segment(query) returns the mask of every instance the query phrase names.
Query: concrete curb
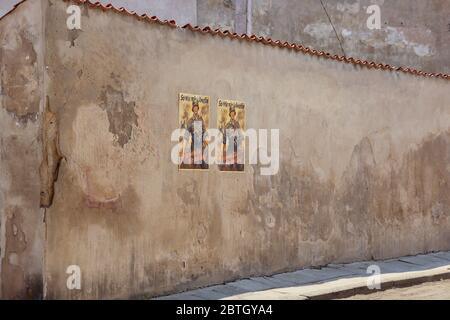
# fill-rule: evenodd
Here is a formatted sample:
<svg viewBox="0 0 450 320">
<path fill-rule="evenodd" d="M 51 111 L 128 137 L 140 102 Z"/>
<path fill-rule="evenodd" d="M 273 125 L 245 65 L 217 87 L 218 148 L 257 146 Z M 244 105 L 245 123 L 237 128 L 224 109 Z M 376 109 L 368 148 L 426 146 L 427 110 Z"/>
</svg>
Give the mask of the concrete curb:
<svg viewBox="0 0 450 320">
<path fill-rule="evenodd" d="M 356 295 L 364 295 L 396 288 L 401 288 L 408 287 L 425 283 L 430 282 L 440 281 L 450 279 L 450 268 L 448 272 L 430 275 L 426 275 L 412 278 L 408 278 L 404 279 L 382 281 L 381 285 L 381 289 L 376 290 L 370 289 L 366 285 L 362 286 L 358 286 L 353 288 L 340 291 L 310 296 L 306 299 L 315 300 L 323 300 L 338 299 L 347 298 Z"/>
<path fill-rule="evenodd" d="M 337 278 L 330 281 L 325 281 L 313 283 L 305 285 L 271 289 L 265 291 L 253 292 L 227 297 L 226 300 L 247 300 L 254 299 L 259 300 L 276 299 L 320 300 L 341 299 L 356 295 L 369 294 L 387 290 L 389 289 L 406 287 L 421 284 L 426 282 L 430 282 L 450 279 L 450 262 L 448 265 L 417 271 L 411 271 L 387 273 L 380 275 L 380 289 L 370 289 L 367 284 L 370 275 L 355 275 L 341 278 Z"/>
<path fill-rule="evenodd" d="M 408 256 L 382 261 L 368 261 L 345 264 L 333 264 L 317 269 L 303 269 L 293 272 L 278 274 L 268 277 L 255 277 L 180 293 L 156 298 L 160 300 L 293 300 L 320 300 L 345 298 L 356 295 L 370 294 L 394 288 L 407 287 L 424 283 L 450 279 L 450 252 L 439 252 L 424 255 Z M 380 272 L 379 277 L 380 289 L 369 289 L 367 280 L 372 280 L 373 274 L 367 272 L 370 266 L 378 267 Z"/>
</svg>

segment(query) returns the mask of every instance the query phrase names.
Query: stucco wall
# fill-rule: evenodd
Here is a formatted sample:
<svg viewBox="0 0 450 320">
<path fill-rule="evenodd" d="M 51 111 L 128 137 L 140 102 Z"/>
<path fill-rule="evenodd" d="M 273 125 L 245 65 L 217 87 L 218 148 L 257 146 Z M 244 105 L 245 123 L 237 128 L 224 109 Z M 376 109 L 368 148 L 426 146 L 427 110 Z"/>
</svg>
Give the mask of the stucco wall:
<svg viewBox="0 0 450 320">
<path fill-rule="evenodd" d="M 53 203 L 47 211 L 48 240 L 45 281 L 48 298 L 99 298 L 122 297 L 144 293 L 155 295 L 253 275 L 267 274 L 301 267 L 374 258 L 378 259 L 450 248 L 450 174 L 448 165 L 450 154 L 450 93 L 448 81 L 366 69 L 253 43 L 208 36 L 148 23 L 108 11 L 83 9 L 81 33 L 65 29 L 65 3 L 53 0 L 47 15 L 46 53 L 49 99 L 59 121 L 60 150 L 63 155 Z M 247 166 L 245 173 L 222 173 L 214 166 L 207 172 L 180 172 L 170 160 L 172 144 L 170 137 L 178 122 L 177 100 L 179 91 L 209 95 L 212 101 L 211 124 L 216 122 L 215 102 L 219 98 L 242 100 L 247 103 L 247 125 L 251 128 L 280 128 L 280 172 L 274 176 L 261 176 L 258 166 Z M 66 267 L 75 264 L 82 269 L 82 291 L 66 289 Z"/>
<path fill-rule="evenodd" d="M 261 0 L 253 1 L 252 17 L 254 34 L 300 43 L 334 53 L 383 62 L 395 65 L 413 66 L 431 72 L 450 72 L 450 67 L 447 63 L 450 59 L 450 31 L 449 26 L 450 2 L 443 0 L 307 0 L 297 1 L 293 0 L 283 1 Z M 367 26 L 367 20 L 369 16 L 366 11 L 370 4 L 379 4 L 381 12 L 381 30 L 369 30 Z"/>
<path fill-rule="evenodd" d="M 220 27 L 242 33 L 250 32 L 262 36 L 298 43 L 335 54 L 342 54 L 402 66 L 411 66 L 431 72 L 443 72 L 450 73 L 450 67 L 448 63 L 450 59 L 450 2 L 446 0 L 294 0 L 273 1 L 275 0 L 192 0 L 172 5 L 177 0 L 141 0 L 137 1 L 117 0 L 103 0 L 103 3 L 112 2 L 121 6 L 158 15 L 165 19 L 174 19 L 181 24 L 188 22 L 202 26 Z M 367 29 L 367 6 L 378 3 L 381 10 L 381 30 L 371 30 Z M 247 16 L 248 1 L 251 1 L 250 11 Z"/>
<path fill-rule="evenodd" d="M 257 35 L 286 41 L 299 43 L 336 54 L 341 54 L 398 65 L 411 66 L 431 72 L 443 72 L 450 73 L 448 62 L 450 58 L 450 2 L 446 0 L 397 0 L 393 1 L 379 0 L 287 0 L 279 1 L 263 0 L 100 0 L 103 4 L 111 3 L 119 7 L 123 6 L 131 10 L 158 16 L 162 19 L 174 19 L 180 24 L 191 23 L 195 25 L 218 27 L 233 30 L 239 33 L 251 32 Z M 366 23 L 369 16 L 365 11 L 370 4 L 380 4 L 382 25 L 380 30 L 368 30 Z M 2 0 L 0 4 L 0 15 L 8 9 L 20 0 Z M 251 10 L 247 15 L 247 7 Z"/>
<path fill-rule="evenodd" d="M 41 156 L 40 124 L 43 99 L 43 53 L 44 51 L 41 0 L 30 0 L 15 11 L 13 15 L 5 16 L 0 21 L 0 162 L 0 298 L 39 298 L 43 295 L 42 272 L 44 229 L 44 211 L 40 209 L 40 189 L 39 168 Z"/>
</svg>

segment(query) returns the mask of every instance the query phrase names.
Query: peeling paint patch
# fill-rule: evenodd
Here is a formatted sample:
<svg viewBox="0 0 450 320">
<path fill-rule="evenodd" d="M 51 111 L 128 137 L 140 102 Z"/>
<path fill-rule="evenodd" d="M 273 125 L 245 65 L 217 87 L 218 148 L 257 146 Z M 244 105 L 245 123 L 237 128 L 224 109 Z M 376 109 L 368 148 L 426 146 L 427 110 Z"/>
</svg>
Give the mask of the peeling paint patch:
<svg viewBox="0 0 450 320">
<path fill-rule="evenodd" d="M 39 110 L 40 99 L 38 78 L 37 61 L 37 55 L 29 36 L 24 30 L 8 29 L 0 43 L 0 72 L 1 98 L 3 107 L 10 113 L 14 115 L 21 123 L 25 123 L 29 120 L 36 121 Z"/>
<path fill-rule="evenodd" d="M 75 42 L 81 34 L 82 30 L 75 29 L 73 30 L 68 30 L 68 42 L 70 42 L 70 47 L 75 47 Z"/>
<path fill-rule="evenodd" d="M 313 37 L 319 39 L 327 39 L 332 35 L 333 31 L 333 27 L 328 23 L 312 23 L 314 24 L 309 24 L 304 28 L 304 32 Z"/>
<path fill-rule="evenodd" d="M 8 275 L 8 284 L 2 283 L 2 294 L 13 299 L 27 296 L 26 295 L 26 284 L 23 267 L 20 264 L 20 256 L 27 248 L 27 241 L 26 236 L 22 229 L 23 219 L 21 209 L 17 206 L 10 206 L 5 209 L 6 220 L 5 227 L 6 241 L 3 256 L 6 258 L 1 260 L 3 273 Z M 16 233 L 14 233 L 14 226 L 17 228 Z"/>
<path fill-rule="evenodd" d="M 387 44 L 394 45 L 408 45 L 408 41 L 407 41 L 405 36 L 404 33 L 396 28 L 392 27 L 387 27 L 386 30 L 387 32 L 385 40 L 386 40 Z"/>
<path fill-rule="evenodd" d="M 359 13 L 360 9 L 360 5 L 359 1 L 354 2 L 356 3 L 346 3 L 348 2 L 341 3 L 337 3 L 337 10 L 341 12 L 345 12 L 347 13 L 355 14 Z"/>
<path fill-rule="evenodd" d="M 429 46 L 421 44 L 414 46 L 414 51 L 416 54 L 417 55 L 421 57 L 428 56 L 432 55 L 431 54 L 431 51 Z"/>
<path fill-rule="evenodd" d="M 343 37 L 348 37 L 352 35 L 352 31 L 351 30 L 343 29 L 342 29 L 341 33 Z"/>
<path fill-rule="evenodd" d="M 385 39 L 387 44 L 399 47 L 404 47 L 413 50 L 416 55 L 421 57 L 428 56 L 432 55 L 432 50 L 430 45 L 425 44 L 416 42 L 409 39 L 408 38 L 403 31 L 393 27 L 386 27 L 386 35 Z"/>
<path fill-rule="evenodd" d="M 125 101 L 123 92 L 108 85 L 102 93 L 100 97 L 101 100 L 100 107 L 107 112 L 109 123 L 109 131 L 114 134 L 118 144 L 123 148 L 130 140 L 132 136 L 133 126 L 139 126 L 137 121 L 138 117 L 134 110 L 135 106 L 135 101 L 127 102 Z"/>
</svg>

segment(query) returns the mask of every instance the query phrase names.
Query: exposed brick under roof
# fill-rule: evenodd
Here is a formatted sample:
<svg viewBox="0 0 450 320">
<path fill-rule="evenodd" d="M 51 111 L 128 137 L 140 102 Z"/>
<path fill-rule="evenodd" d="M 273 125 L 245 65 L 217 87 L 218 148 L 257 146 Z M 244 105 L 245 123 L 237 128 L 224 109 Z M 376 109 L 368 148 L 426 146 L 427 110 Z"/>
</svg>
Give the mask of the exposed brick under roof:
<svg viewBox="0 0 450 320">
<path fill-rule="evenodd" d="M 67 2 L 71 2 L 76 4 L 87 5 L 92 8 L 99 9 L 105 11 L 109 11 L 132 16 L 139 20 L 151 23 L 155 23 L 168 26 L 168 27 L 185 29 L 207 35 L 216 36 L 233 39 L 241 41 L 255 42 L 264 45 L 286 49 L 306 54 L 340 62 L 347 63 L 369 69 L 396 72 L 400 72 L 428 78 L 437 78 L 450 80 L 450 75 L 443 73 L 431 73 L 408 67 L 398 67 L 387 64 L 358 59 L 351 57 L 337 55 L 333 55 L 327 52 L 306 47 L 300 44 L 285 42 L 278 40 L 273 40 L 270 38 L 259 37 L 255 35 L 239 34 L 228 31 L 229 30 L 214 29 L 207 27 L 192 26 L 190 23 L 180 27 L 174 20 L 161 20 L 155 16 L 150 16 L 146 14 L 141 15 L 133 11 L 130 11 L 123 7 L 118 8 L 110 4 L 104 5 L 99 2 L 94 2 L 90 0 L 61 0 Z M 12 10 L 8 12 L 5 16 L 14 11 L 19 5 L 28 0 L 23 0 L 14 6 Z"/>
</svg>

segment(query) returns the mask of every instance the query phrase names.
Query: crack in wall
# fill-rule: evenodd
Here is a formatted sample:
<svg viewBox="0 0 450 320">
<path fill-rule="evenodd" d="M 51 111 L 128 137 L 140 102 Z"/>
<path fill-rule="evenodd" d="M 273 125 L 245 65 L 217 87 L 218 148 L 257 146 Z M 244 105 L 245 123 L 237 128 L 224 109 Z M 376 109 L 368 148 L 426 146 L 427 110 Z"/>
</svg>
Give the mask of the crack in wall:
<svg viewBox="0 0 450 320">
<path fill-rule="evenodd" d="M 45 208 L 50 207 L 52 203 L 54 194 L 54 184 L 57 180 L 60 162 L 63 157 L 60 154 L 59 150 L 57 117 L 55 113 L 51 112 L 49 104 L 49 99 L 47 96 L 46 104 L 46 108 L 43 115 L 42 138 L 43 157 L 40 169 L 41 190 L 40 195 L 40 205 Z"/>
</svg>

